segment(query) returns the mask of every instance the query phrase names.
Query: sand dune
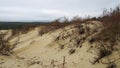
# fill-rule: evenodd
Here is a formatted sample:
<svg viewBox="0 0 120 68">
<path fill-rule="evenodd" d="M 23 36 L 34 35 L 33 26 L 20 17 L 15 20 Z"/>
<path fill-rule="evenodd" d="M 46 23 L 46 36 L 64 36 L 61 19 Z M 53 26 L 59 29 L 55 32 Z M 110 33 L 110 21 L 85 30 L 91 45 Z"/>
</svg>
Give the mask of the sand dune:
<svg viewBox="0 0 120 68">
<path fill-rule="evenodd" d="M 77 25 L 70 25 L 63 28 L 58 29 L 51 32 L 49 32 L 41 36 L 37 33 L 39 33 L 38 31 L 39 27 L 31 31 L 26 34 L 20 34 L 12 39 L 10 41 L 11 44 L 13 44 L 17 41 L 19 42 L 15 47 L 13 50 L 14 54 L 10 56 L 0 56 L 0 67 L 3 68 L 105 68 L 109 65 L 101 63 L 104 62 L 108 62 L 108 58 L 113 60 L 110 61 L 114 61 L 115 59 L 119 59 L 119 56 L 116 54 L 118 53 L 117 51 L 113 51 L 112 54 L 101 59 L 100 59 L 100 53 L 101 55 L 100 49 L 96 48 L 102 45 L 100 45 L 99 44 L 101 43 L 95 42 L 91 43 L 90 40 L 97 36 L 99 33 L 103 28 L 102 23 L 97 21 L 90 21 L 90 22 Z M 116 61 L 116 65 L 118 61 Z M 89 28 L 89 32 L 88 30 Z M 19 41 L 18 39 L 19 37 Z M 115 55 L 117 56 L 114 56 Z M 119 64 L 118 65 L 119 67 Z"/>
</svg>

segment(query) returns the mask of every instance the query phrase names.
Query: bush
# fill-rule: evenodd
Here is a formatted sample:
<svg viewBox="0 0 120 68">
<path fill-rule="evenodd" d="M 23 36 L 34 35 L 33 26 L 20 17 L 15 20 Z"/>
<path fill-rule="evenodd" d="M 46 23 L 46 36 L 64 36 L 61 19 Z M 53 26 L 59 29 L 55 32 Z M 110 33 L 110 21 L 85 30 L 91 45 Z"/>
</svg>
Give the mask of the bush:
<svg viewBox="0 0 120 68">
<path fill-rule="evenodd" d="M 113 52 L 110 50 L 106 50 L 108 49 L 101 48 L 100 51 L 100 58 L 102 58 L 111 54 Z"/>
<path fill-rule="evenodd" d="M 60 49 L 64 49 L 64 46 L 66 45 L 59 45 Z"/>
<path fill-rule="evenodd" d="M 74 53 L 75 53 L 76 50 L 74 49 L 70 49 L 69 52 L 70 55 Z"/>
<path fill-rule="evenodd" d="M 102 21 L 104 26 L 104 28 L 98 36 L 97 39 L 104 41 L 104 42 L 109 41 L 113 44 L 118 40 L 119 37 L 120 39 L 120 18 L 119 20 L 120 16 L 120 6 L 118 6 L 114 9 L 110 9 L 108 12 L 108 10 L 104 10 L 103 13 L 102 17 L 98 17 L 96 20 Z"/>
<path fill-rule="evenodd" d="M 107 68 L 117 68 L 117 67 L 115 63 L 112 63 L 108 64 Z"/>
<path fill-rule="evenodd" d="M 95 42 L 95 39 L 93 38 L 92 37 L 89 41 L 91 44 Z"/>
<path fill-rule="evenodd" d="M 1 55 L 5 55 L 9 56 L 12 52 L 10 46 L 8 42 L 8 38 L 6 41 L 4 38 L 5 34 L 0 34 L 0 53 Z"/>
</svg>

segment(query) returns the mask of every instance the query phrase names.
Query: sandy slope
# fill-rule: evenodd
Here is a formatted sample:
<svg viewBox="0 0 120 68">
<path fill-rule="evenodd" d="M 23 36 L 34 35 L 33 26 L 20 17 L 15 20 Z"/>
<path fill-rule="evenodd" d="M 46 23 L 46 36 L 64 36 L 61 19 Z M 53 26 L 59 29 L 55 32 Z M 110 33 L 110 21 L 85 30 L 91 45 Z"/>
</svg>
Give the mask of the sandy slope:
<svg viewBox="0 0 120 68">
<path fill-rule="evenodd" d="M 21 34 L 17 36 L 19 37 L 14 37 L 10 42 L 12 44 L 16 42 L 17 41 L 19 42 L 14 49 L 13 48 L 14 53 L 13 55 L 8 57 L 4 56 L 0 56 L 0 67 L 3 68 L 106 68 L 107 64 L 103 64 L 100 62 L 96 62 L 94 65 L 94 63 L 99 56 L 98 56 L 100 51 L 93 47 L 97 45 L 97 43 L 91 44 L 90 42 L 89 44 L 89 39 L 97 35 L 96 34 L 102 29 L 102 26 L 99 21 L 98 23 L 95 22 L 91 22 L 91 24 L 83 24 L 83 27 L 81 27 L 77 25 L 70 25 L 66 27 L 53 31 L 43 35 L 43 36 L 38 35 L 38 29 L 40 28 L 37 28 L 31 31 L 26 34 Z M 84 28 L 84 30 L 87 30 L 86 27 L 90 29 L 90 32 L 86 32 L 83 34 L 79 34 L 79 32 L 80 28 Z M 109 58 L 113 58 L 112 57 L 119 59 L 119 57 L 116 52 L 113 52 Z M 69 52 L 71 49 L 75 49 L 75 51 L 73 54 L 69 54 Z M 79 41 L 79 40 L 83 41 L 78 45 L 76 41 Z M 106 58 L 102 58 L 103 62 L 107 62 Z M 62 49 L 59 47 L 62 45 L 64 45 L 64 48 Z M 94 32 L 97 30 L 98 32 Z M 79 47 L 75 47 L 78 46 L 79 45 Z M 118 56 L 113 56 L 116 55 Z M 18 39 L 19 38 L 19 41 Z M 86 39 L 83 39 L 84 38 Z"/>
</svg>

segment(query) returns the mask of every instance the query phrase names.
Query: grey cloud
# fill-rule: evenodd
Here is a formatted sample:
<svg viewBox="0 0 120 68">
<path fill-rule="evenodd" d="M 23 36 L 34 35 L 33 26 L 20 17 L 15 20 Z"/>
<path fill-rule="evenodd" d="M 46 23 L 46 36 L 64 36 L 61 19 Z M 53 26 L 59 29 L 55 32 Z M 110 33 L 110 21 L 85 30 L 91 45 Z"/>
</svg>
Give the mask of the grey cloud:
<svg viewBox="0 0 120 68">
<path fill-rule="evenodd" d="M 33 21 L 48 20 L 52 20 L 56 18 L 64 16 L 68 17 L 72 17 L 77 15 L 83 17 L 88 16 L 86 15 L 96 16 L 100 15 L 102 12 L 103 8 L 108 8 L 113 7 L 118 3 L 120 2 L 120 1 L 116 0 L 112 1 L 114 0 L 0 0 L 0 22 L 1 20 L 3 21 L 7 21 L 5 20 L 12 21 L 21 21 L 19 20 L 26 21 Z"/>
</svg>

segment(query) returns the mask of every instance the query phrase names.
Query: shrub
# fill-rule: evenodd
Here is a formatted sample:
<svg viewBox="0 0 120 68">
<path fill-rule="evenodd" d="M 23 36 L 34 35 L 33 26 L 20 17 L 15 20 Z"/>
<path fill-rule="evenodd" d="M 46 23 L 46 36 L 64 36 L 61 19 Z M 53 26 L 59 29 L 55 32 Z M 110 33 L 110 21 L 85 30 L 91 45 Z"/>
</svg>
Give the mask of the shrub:
<svg viewBox="0 0 120 68">
<path fill-rule="evenodd" d="M 73 17 L 73 19 L 69 22 L 74 23 L 82 23 L 83 21 L 83 19 L 77 16 Z"/>
<path fill-rule="evenodd" d="M 59 45 L 60 49 L 64 49 L 64 45 Z"/>
<path fill-rule="evenodd" d="M 70 55 L 74 53 L 75 53 L 76 50 L 74 49 L 70 49 L 69 52 Z"/>
<path fill-rule="evenodd" d="M 117 67 L 115 63 L 112 63 L 108 64 L 107 68 L 117 68 Z"/>
<path fill-rule="evenodd" d="M 0 34 L 0 53 L 1 55 L 5 55 L 9 56 L 12 52 L 10 46 L 8 42 L 8 38 L 6 41 L 4 38 L 5 34 Z"/>
<path fill-rule="evenodd" d="M 101 48 L 100 51 L 100 58 L 102 58 L 111 54 L 113 52 L 110 50 L 106 50 L 108 49 Z"/>
<path fill-rule="evenodd" d="M 91 44 L 95 42 L 95 39 L 93 38 L 92 37 L 89 41 Z"/>
<path fill-rule="evenodd" d="M 120 39 L 120 18 L 119 20 L 120 16 L 120 6 L 118 6 L 114 9 L 107 10 L 107 9 L 103 11 L 103 15 L 102 16 L 97 18 L 96 20 L 102 21 L 104 26 L 104 28 L 99 35 L 98 34 L 97 40 L 100 40 L 104 42 L 109 41 L 113 44 L 118 40 L 119 37 Z"/>
<path fill-rule="evenodd" d="M 80 29 L 79 33 L 82 34 L 84 34 L 85 33 L 85 29 L 81 28 L 83 29 Z"/>
</svg>

